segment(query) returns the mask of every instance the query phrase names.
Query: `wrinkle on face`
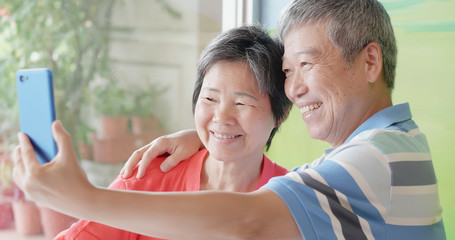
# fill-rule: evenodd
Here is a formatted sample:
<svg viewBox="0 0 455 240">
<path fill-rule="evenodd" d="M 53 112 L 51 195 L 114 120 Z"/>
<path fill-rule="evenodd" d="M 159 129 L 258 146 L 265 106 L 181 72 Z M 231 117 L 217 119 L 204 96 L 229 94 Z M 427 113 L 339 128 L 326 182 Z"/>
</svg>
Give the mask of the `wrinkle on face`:
<svg viewBox="0 0 455 240">
<path fill-rule="evenodd" d="M 363 119 L 365 107 L 365 96 L 368 95 L 368 90 L 362 82 L 362 74 L 356 73 L 361 69 L 354 64 L 351 66 L 344 61 L 341 52 L 330 40 L 327 36 L 323 25 L 315 26 L 310 24 L 306 24 L 295 28 L 289 32 L 284 42 L 285 48 L 284 67 L 291 69 L 290 76 L 300 70 L 299 78 L 291 78 L 292 83 L 287 90 L 288 97 L 297 105 L 302 107 L 308 104 L 321 102 L 322 106 L 310 114 L 303 114 L 302 116 L 307 125 L 308 131 L 312 138 L 319 139 L 328 142 L 333 146 L 337 146 L 343 143 L 355 129 L 360 125 L 359 120 Z M 309 59 L 311 67 L 301 67 L 302 63 L 304 59 Z M 317 53 L 309 55 L 307 53 Z M 305 87 L 296 87 L 300 85 Z"/>
</svg>

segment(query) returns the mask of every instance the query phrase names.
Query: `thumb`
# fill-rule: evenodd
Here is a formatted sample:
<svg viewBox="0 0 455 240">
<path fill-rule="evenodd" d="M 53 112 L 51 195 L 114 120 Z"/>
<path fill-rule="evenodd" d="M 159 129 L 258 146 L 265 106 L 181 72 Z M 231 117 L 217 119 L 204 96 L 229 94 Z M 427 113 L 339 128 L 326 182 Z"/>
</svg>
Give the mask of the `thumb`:
<svg viewBox="0 0 455 240">
<path fill-rule="evenodd" d="M 52 127 L 52 132 L 58 148 L 58 152 L 59 154 L 65 152 L 73 152 L 72 142 L 70 134 L 64 129 L 62 123 L 58 120 L 53 122 Z"/>
</svg>

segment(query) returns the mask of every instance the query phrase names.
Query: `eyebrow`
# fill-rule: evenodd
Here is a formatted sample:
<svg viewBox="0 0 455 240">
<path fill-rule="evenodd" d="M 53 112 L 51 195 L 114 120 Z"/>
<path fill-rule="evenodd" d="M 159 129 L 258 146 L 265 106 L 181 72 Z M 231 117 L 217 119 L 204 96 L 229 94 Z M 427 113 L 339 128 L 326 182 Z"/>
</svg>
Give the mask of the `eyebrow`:
<svg viewBox="0 0 455 240">
<path fill-rule="evenodd" d="M 252 95 L 248 93 L 239 91 L 235 91 L 234 94 L 234 95 L 239 96 L 243 96 L 248 97 L 255 100 L 256 101 L 258 101 L 258 99 Z M 215 88 L 208 87 L 204 87 L 204 91 L 205 90 L 211 91 L 219 93 L 221 91 Z"/>
<path fill-rule="evenodd" d="M 317 50 L 313 48 L 307 48 L 307 49 L 300 51 L 297 52 L 296 55 L 299 55 L 306 54 L 315 56 L 321 53 Z M 283 54 L 282 60 L 284 61 L 286 59 Z"/>
<path fill-rule="evenodd" d="M 238 91 L 234 92 L 234 95 L 240 96 L 244 96 L 254 99 L 256 101 L 258 101 L 258 99 L 252 95 L 248 93 L 244 92 L 243 92 Z"/>
</svg>

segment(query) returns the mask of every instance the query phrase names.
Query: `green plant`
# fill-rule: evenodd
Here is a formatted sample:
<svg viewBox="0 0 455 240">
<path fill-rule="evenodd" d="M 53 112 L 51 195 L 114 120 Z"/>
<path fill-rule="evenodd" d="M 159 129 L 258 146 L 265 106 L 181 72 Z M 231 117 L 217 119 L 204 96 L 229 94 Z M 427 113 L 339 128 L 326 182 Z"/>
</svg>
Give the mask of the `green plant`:
<svg viewBox="0 0 455 240">
<path fill-rule="evenodd" d="M 61 120 L 67 129 L 73 136 L 77 136 L 76 132 L 79 125 L 87 115 L 84 111 L 87 110 L 88 98 L 94 94 L 89 88 L 90 82 L 96 79 L 109 79 L 113 86 L 115 81 L 110 63 L 109 52 L 112 28 L 111 19 L 114 5 L 119 1 L 115 0 L 105 0 L 101 1 L 85 0 L 7 0 L 0 3 L 0 76 L 0 140 L 14 142 L 16 138 L 16 133 L 19 129 L 18 122 L 15 83 L 15 75 L 18 69 L 44 67 L 52 69 L 54 80 L 54 90 L 57 118 Z M 181 14 L 176 11 L 164 0 L 155 0 L 168 14 L 176 19 L 181 19 Z"/>
<path fill-rule="evenodd" d="M 0 153 L 0 199 L 2 198 L 6 191 L 12 191 L 14 185 L 13 182 L 12 175 L 13 169 L 13 165 L 8 156 L 6 153 Z"/>
<path fill-rule="evenodd" d="M 108 82 L 105 84 L 96 86 L 93 90 L 94 103 L 95 109 L 97 113 L 103 116 L 113 116 L 130 115 L 134 106 L 134 102 L 132 97 L 125 89 L 118 87 L 118 85 L 112 82 Z"/>
<path fill-rule="evenodd" d="M 90 144 L 92 143 L 92 139 L 90 138 L 90 134 L 96 132 L 95 129 L 94 129 L 87 124 L 86 123 L 82 123 L 78 125 L 77 130 L 77 138 L 80 142 Z"/>
<path fill-rule="evenodd" d="M 157 102 L 157 98 L 162 94 L 167 91 L 168 87 L 161 87 L 156 84 L 149 84 L 145 87 L 135 87 L 127 92 L 132 96 L 134 104 L 134 108 L 132 110 L 131 114 L 136 116 L 143 117 L 154 117 L 154 110 L 156 106 Z"/>
<path fill-rule="evenodd" d="M 85 0 L 64 0 L 50 1 L 42 0 L 38 1 L 32 0 L 10 0 L 2 4 L 2 21 L 0 21 L 0 73 L 4 77 L 0 78 L 1 91 L 0 112 L 8 111 L 13 112 L 17 108 L 15 90 L 15 73 L 18 69 L 27 68 L 46 67 L 53 70 L 55 99 L 56 103 L 57 117 L 63 122 L 70 133 L 74 133 L 77 126 L 80 122 L 81 107 L 84 103 L 85 91 L 90 81 L 96 76 L 109 76 L 110 72 L 108 55 L 109 51 L 109 39 L 111 28 L 110 19 L 113 6 L 116 0 L 97 1 Z"/>
</svg>

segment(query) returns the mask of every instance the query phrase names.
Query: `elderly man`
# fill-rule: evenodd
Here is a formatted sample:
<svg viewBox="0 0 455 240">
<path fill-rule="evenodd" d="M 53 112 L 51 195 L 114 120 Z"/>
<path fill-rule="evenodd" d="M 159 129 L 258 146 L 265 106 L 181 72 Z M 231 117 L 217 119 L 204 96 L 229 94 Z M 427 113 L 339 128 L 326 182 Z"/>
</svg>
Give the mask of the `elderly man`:
<svg viewBox="0 0 455 240">
<path fill-rule="evenodd" d="M 35 163 L 26 137 L 20 133 L 20 148 L 16 152 L 16 181 L 37 201 L 71 215 L 146 234 L 169 238 L 223 239 L 227 238 L 272 239 L 445 239 L 445 235 L 435 176 L 428 144 L 412 119 L 408 104 L 392 105 L 391 97 L 394 82 L 397 50 L 389 16 L 377 0 L 295 0 L 283 11 L 277 28 L 284 43 L 283 70 L 287 76 L 285 84 L 286 95 L 300 110 L 311 137 L 326 141 L 332 146 L 318 159 L 297 169 L 286 176 L 273 179 L 261 189 L 252 193 L 207 192 L 188 194 L 145 194 L 113 191 L 92 187 L 79 171 L 70 171 L 78 166 L 71 150 L 69 137 L 58 124 L 53 125 L 60 152 L 52 164 L 41 166 Z M 134 153 L 125 169 L 125 175 L 129 174 L 128 166 L 135 165 L 140 158 L 145 163 L 156 154 L 167 151 L 172 154 L 178 152 L 172 159 L 185 158 L 183 151 L 200 148 L 194 132 L 186 132 L 157 140 Z"/>
</svg>

